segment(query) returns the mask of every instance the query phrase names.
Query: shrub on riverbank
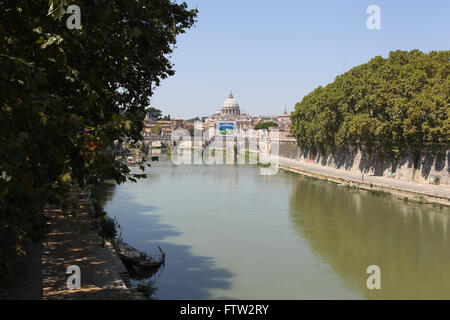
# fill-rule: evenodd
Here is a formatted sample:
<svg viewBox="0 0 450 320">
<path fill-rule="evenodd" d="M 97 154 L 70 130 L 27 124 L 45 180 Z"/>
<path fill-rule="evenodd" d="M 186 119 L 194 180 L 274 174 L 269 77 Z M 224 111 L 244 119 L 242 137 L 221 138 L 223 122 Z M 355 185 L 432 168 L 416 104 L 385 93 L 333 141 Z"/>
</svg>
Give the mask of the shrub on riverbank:
<svg viewBox="0 0 450 320">
<path fill-rule="evenodd" d="M 259 167 L 266 168 L 271 167 L 271 163 L 269 162 L 270 163 L 257 162 L 257 166 Z"/>
<path fill-rule="evenodd" d="M 391 193 L 383 190 L 368 190 L 369 194 L 377 196 L 381 196 L 390 197 L 393 195 Z"/>
<path fill-rule="evenodd" d="M 91 199 L 93 210 L 91 214 L 95 222 L 99 235 L 104 239 L 113 243 L 114 244 L 116 240 L 120 226 L 116 218 L 110 217 L 103 207 L 106 201 L 106 195 L 109 189 L 115 186 L 104 182 L 97 185 L 93 185 L 90 187 Z"/>
<path fill-rule="evenodd" d="M 105 215 L 99 219 L 100 230 L 99 235 L 103 238 L 110 241 L 115 240 L 115 239 L 117 235 L 117 225 L 116 220 L 112 218 L 107 215 Z"/>
</svg>

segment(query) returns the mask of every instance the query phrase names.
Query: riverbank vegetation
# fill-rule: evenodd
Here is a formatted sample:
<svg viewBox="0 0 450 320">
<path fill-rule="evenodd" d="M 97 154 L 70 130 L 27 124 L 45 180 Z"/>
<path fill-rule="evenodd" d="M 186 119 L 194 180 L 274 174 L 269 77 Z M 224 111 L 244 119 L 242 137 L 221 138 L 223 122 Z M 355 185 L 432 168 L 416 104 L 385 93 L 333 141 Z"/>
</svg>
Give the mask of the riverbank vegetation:
<svg viewBox="0 0 450 320">
<path fill-rule="evenodd" d="M 258 162 L 260 158 L 259 153 L 258 153 L 255 151 L 245 150 L 244 153 L 244 158 L 246 162 L 246 163 L 250 163 L 250 160 L 256 160 L 256 162 Z"/>
<path fill-rule="evenodd" d="M 371 196 L 372 195 L 383 197 L 390 197 L 393 195 L 390 192 L 382 190 L 368 190 L 368 192 Z"/>
<path fill-rule="evenodd" d="M 175 3 L 168 0 L 125 0 L 103 1 L 80 0 L 75 3 L 81 8 L 82 28 L 69 30 L 66 25 L 66 9 L 73 2 L 67 0 L 20 0 L 0 2 L 1 37 L 4 41 L 0 45 L 0 276 L 0 288 L 14 269 L 14 257 L 24 252 L 24 246 L 28 241 L 39 242 L 43 240 L 48 230 L 43 210 L 47 204 L 61 205 L 64 211 L 71 205 L 67 196 L 73 184 L 84 187 L 110 176 L 117 184 L 145 175 L 131 175 L 127 165 L 115 160 L 112 145 L 123 140 L 139 141 L 147 106 L 154 89 L 161 81 L 175 73 L 169 57 L 174 48 L 177 36 L 194 24 L 197 11 L 188 9 L 185 3 Z"/>
<path fill-rule="evenodd" d="M 267 121 L 265 122 L 261 122 L 255 125 L 254 129 L 257 130 L 267 130 L 271 127 L 276 127 L 279 125 L 275 122 L 271 121 Z"/>
<path fill-rule="evenodd" d="M 413 154 L 416 160 L 425 149 L 435 151 L 442 147 L 450 148 L 450 51 L 433 51 L 427 54 L 416 50 L 391 52 L 388 58 L 376 57 L 365 64 L 356 67 L 337 77 L 334 82 L 324 87 L 319 87 L 304 97 L 302 101 L 296 104 L 293 114 L 291 131 L 301 147 L 312 152 L 329 153 L 359 148 L 367 151 L 368 155 L 383 159 L 394 160 L 405 154 Z"/>
<path fill-rule="evenodd" d="M 260 162 L 258 160 L 257 165 L 259 167 L 266 168 L 271 167 L 271 163 L 269 161 L 268 163 Z"/>
</svg>

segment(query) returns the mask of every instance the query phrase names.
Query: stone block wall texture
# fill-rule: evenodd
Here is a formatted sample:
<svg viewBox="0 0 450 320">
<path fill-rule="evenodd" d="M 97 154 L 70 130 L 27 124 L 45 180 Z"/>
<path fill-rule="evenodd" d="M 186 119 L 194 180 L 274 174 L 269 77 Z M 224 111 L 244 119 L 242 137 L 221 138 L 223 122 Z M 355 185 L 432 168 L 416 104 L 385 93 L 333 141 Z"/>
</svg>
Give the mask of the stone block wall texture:
<svg viewBox="0 0 450 320">
<path fill-rule="evenodd" d="M 351 152 L 339 152 L 334 154 L 324 155 L 314 155 L 301 149 L 295 141 L 280 141 L 279 148 L 279 153 L 280 157 L 295 159 L 303 162 L 314 163 L 339 169 L 348 170 L 355 172 L 365 172 L 372 175 L 391 177 L 395 179 L 425 183 L 429 183 L 434 180 L 439 179 L 439 184 L 443 184 L 450 185 L 450 150 L 444 148 L 440 150 L 435 154 L 429 152 L 425 152 L 418 161 L 416 170 L 414 167 L 414 161 L 412 156 L 406 156 L 396 165 L 388 161 L 384 161 L 369 159 L 366 153 L 359 150 Z"/>
</svg>

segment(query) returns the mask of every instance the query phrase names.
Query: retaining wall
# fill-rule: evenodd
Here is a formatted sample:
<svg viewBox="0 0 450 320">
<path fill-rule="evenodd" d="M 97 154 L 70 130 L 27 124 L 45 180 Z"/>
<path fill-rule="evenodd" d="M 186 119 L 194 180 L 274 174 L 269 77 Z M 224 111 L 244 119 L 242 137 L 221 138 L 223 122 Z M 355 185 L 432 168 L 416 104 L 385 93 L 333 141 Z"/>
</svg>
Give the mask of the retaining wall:
<svg viewBox="0 0 450 320">
<path fill-rule="evenodd" d="M 439 178 L 439 184 L 445 184 L 450 185 L 450 150 L 446 149 L 442 149 L 436 154 L 427 151 L 423 154 L 414 168 L 414 161 L 412 156 L 407 156 L 401 159 L 397 165 L 394 164 L 389 161 L 384 161 L 369 159 L 366 153 L 360 150 L 348 152 L 343 152 L 326 155 L 314 155 L 301 149 L 295 141 L 280 141 L 279 148 L 279 156 L 307 162 L 315 163 L 330 167 L 348 170 L 355 172 L 360 172 L 364 171 L 369 174 L 380 176 L 394 177 L 400 180 L 428 183 Z"/>
</svg>

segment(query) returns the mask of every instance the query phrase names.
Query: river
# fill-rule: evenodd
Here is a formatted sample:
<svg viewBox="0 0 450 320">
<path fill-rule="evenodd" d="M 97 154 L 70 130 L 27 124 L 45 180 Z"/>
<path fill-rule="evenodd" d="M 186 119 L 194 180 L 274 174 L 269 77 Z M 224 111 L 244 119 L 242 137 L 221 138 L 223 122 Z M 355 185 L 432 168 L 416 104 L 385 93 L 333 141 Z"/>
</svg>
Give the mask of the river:
<svg viewBox="0 0 450 320">
<path fill-rule="evenodd" d="M 273 176 L 262 176 L 255 165 L 175 165 L 166 160 L 153 163 L 148 171 L 149 177 L 136 182 L 109 187 L 105 210 L 112 216 L 116 216 L 122 228 L 124 241 L 143 251 L 155 252 L 158 245 L 166 252 L 166 264 L 154 281 L 157 288 L 155 296 L 159 299 L 450 299 L 450 213 L 447 207 L 418 204 L 341 187 L 329 182 L 321 181 L 282 171 Z M 378 265 L 381 271 L 381 290 L 369 290 L 366 285 L 367 277 L 366 268 L 371 265 Z"/>
</svg>

